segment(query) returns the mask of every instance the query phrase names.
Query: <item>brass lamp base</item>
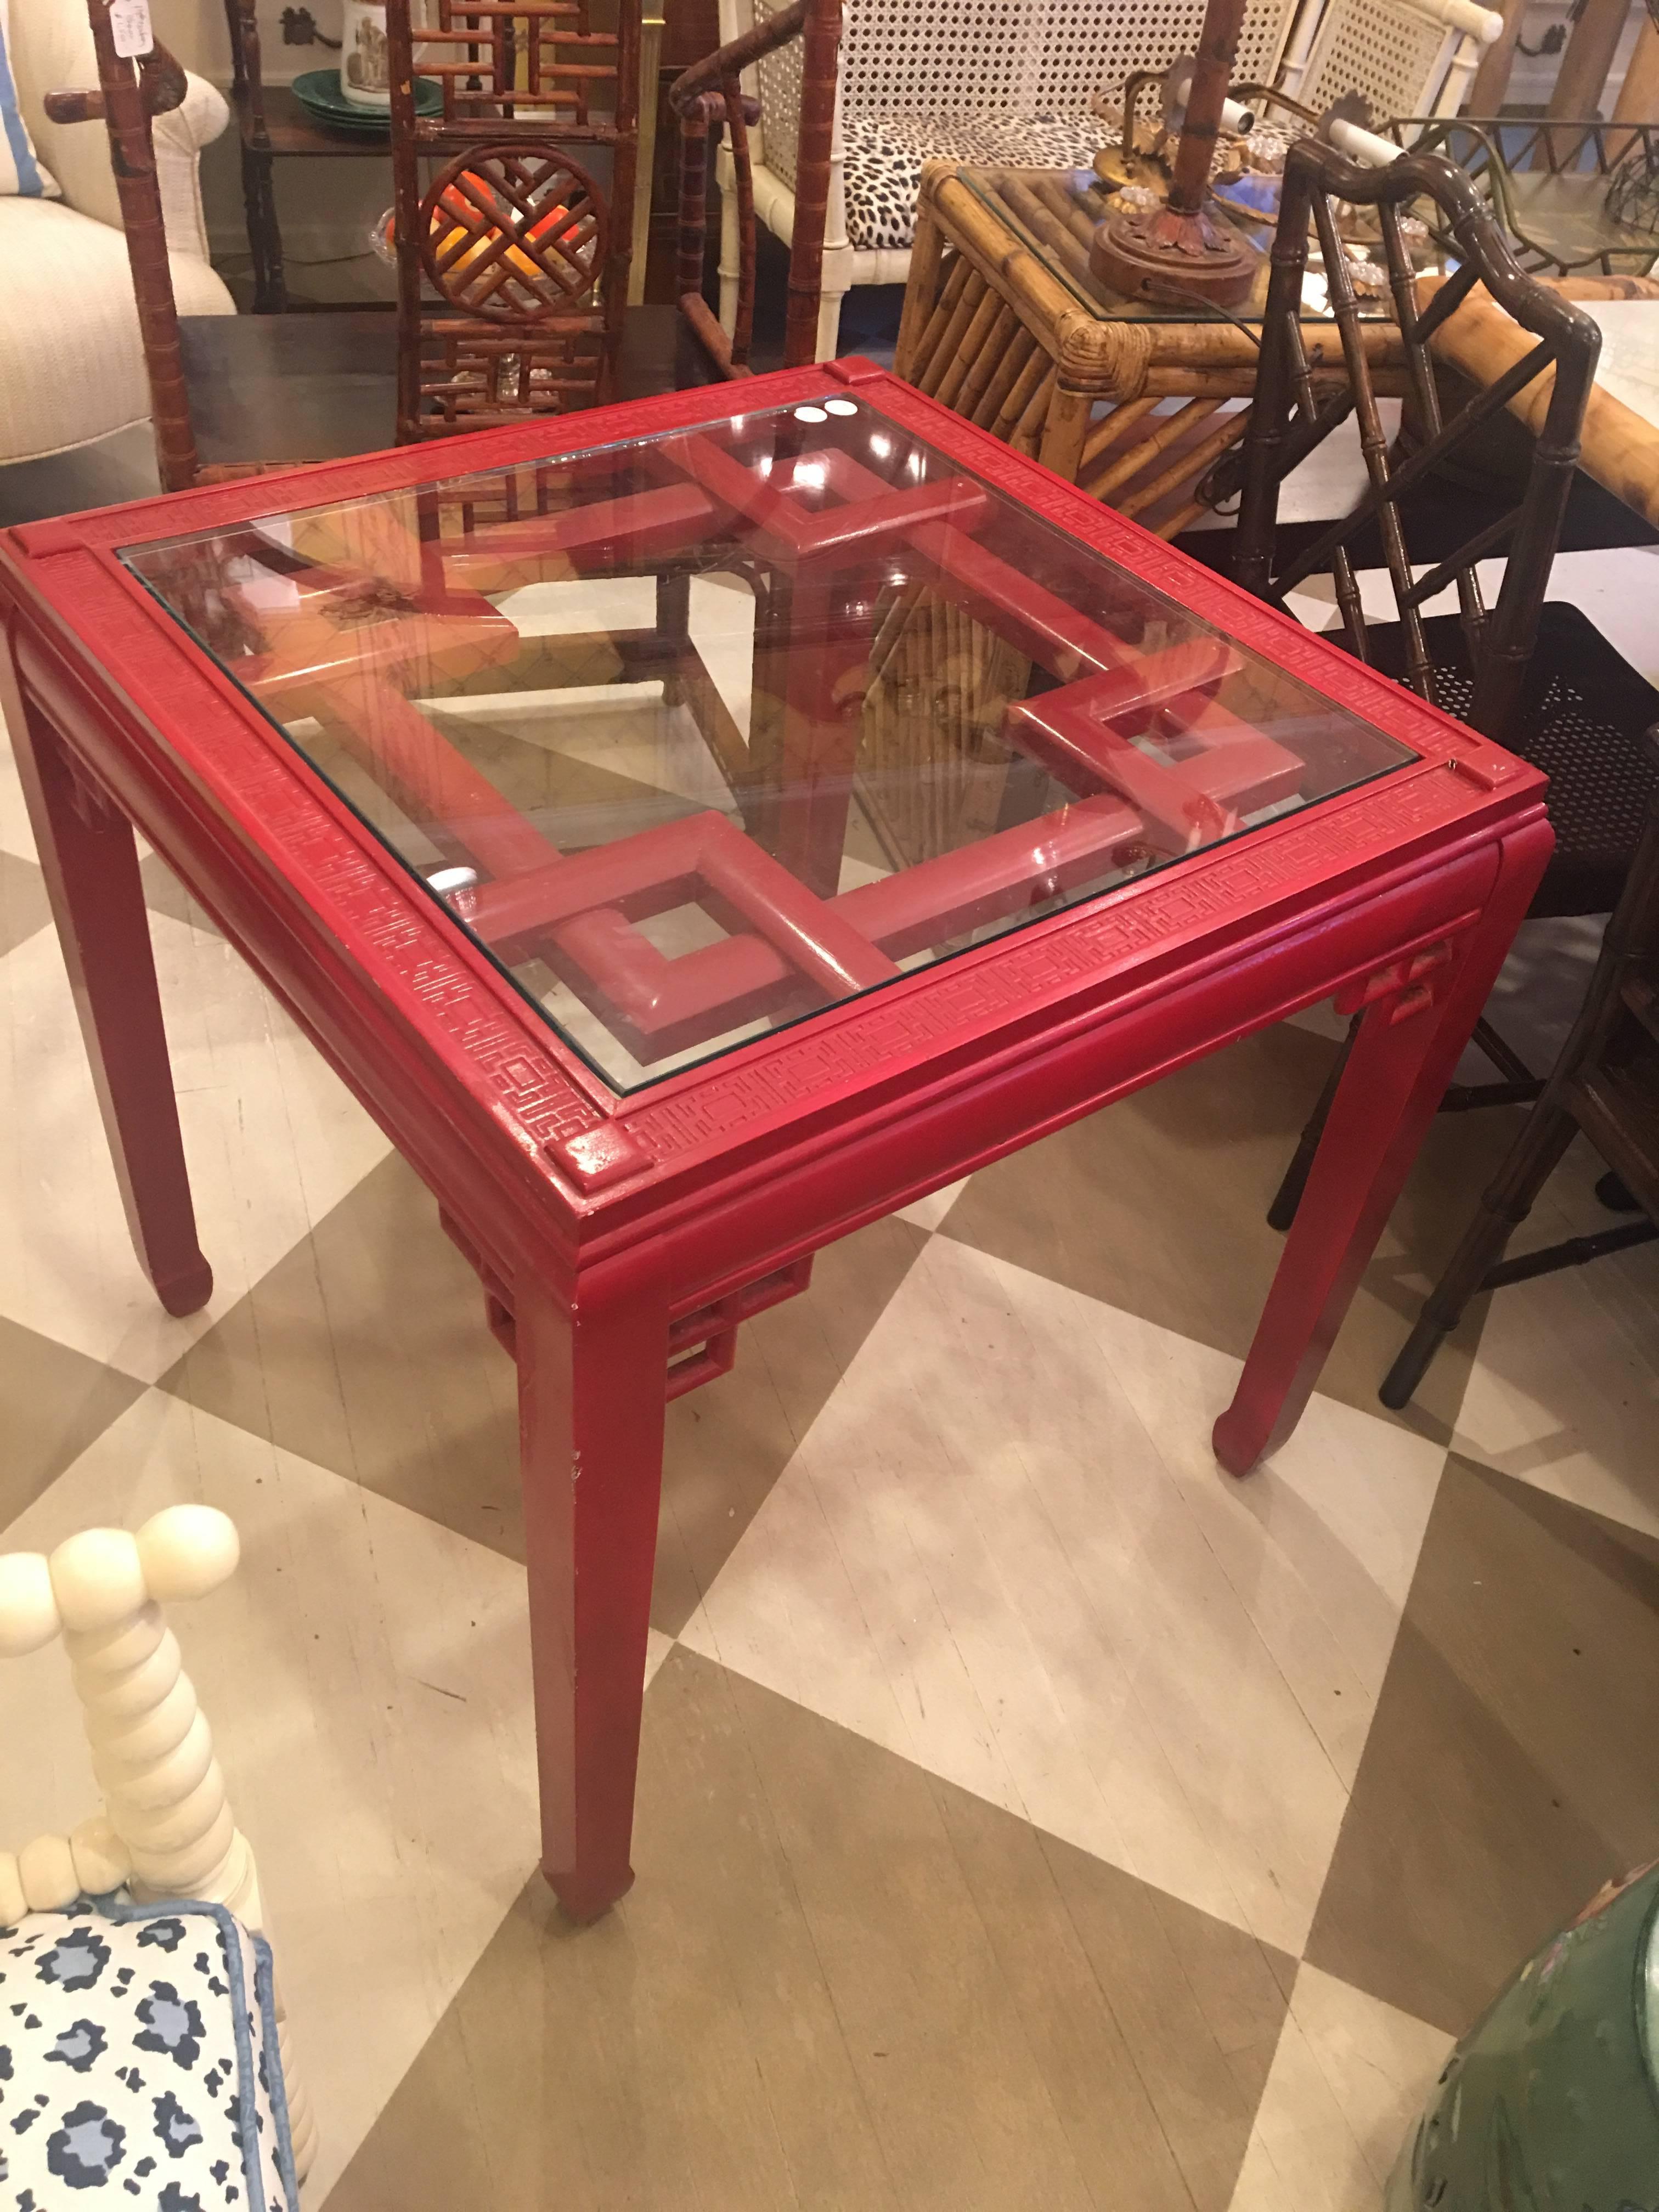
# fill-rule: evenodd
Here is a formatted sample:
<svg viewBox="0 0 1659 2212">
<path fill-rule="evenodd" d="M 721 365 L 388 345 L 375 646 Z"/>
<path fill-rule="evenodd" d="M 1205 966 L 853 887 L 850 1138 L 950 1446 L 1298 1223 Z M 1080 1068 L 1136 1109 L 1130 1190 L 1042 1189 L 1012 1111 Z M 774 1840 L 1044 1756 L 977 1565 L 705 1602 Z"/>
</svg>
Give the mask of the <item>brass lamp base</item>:
<svg viewBox="0 0 1659 2212">
<path fill-rule="evenodd" d="M 1256 278 L 1260 260 L 1240 239 L 1204 210 L 1186 214 L 1167 205 L 1152 210 L 1134 210 L 1109 216 L 1097 228 L 1090 254 L 1091 271 L 1106 287 L 1131 299 L 1167 284 L 1175 294 L 1195 294 L 1218 307 L 1233 307 L 1248 300 Z"/>
</svg>

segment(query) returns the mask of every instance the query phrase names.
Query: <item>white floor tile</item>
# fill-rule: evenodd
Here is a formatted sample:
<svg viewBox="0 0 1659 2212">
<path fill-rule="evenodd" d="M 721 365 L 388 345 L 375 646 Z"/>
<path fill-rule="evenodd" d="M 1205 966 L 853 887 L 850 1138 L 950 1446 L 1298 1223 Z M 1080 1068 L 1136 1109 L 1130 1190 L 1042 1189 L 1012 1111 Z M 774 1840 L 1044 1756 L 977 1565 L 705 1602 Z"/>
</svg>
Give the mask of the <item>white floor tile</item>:
<svg viewBox="0 0 1659 2212">
<path fill-rule="evenodd" d="M 966 1186 L 968 1178 L 964 1177 L 946 1185 L 908 1206 L 898 1209 L 898 1217 L 921 1228 L 935 1231 L 940 1226 Z"/>
<path fill-rule="evenodd" d="M 296 2046 L 318 2112 L 323 2148 L 307 2202 L 319 2205 L 537 1864 L 538 1832 L 523 1570 L 442 1527 L 160 1393 L 147 1393 L 6 1532 L 9 1548 L 47 1548 L 85 1525 L 136 1524 L 166 1503 L 198 1497 L 229 1510 L 241 1531 L 245 1555 L 236 1578 L 204 1601 L 172 1608 L 173 1621 L 216 1737 L 240 1821 L 255 1848 Z M 55 1645 L 4 1668 L 8 1741 L 2 1832 L 13 1843 L 85 1817 L 96 1799 L 61 1648 Z"/>
<path fill-rule="evenodd" d="M 1443 1455 L 1383 1422 L 1321 1401 L 1277 1465 L 1237 1486 L 1208 1458 L 1208 1430 L 1237 1370 L 1217 1354 L 949 1239 L 932 1241 L 713 1586 L 683 1641 L 1134 1874 L 1294 1952 L 1304 1942 L 1334 1843 Z"/>
<path fill-rule="evenodd" d="M 202 1243 L 216 1273 L 216 1293 L 207 1311 L 179 1322 L 164 1313 L 133 1256 L 55 931 L 40 930 L 0 961 L 0 1125 L 7 1134 L 0 1164 L 0 1312 L 146 1381 L 154 1379 L 306 1233 L 388 1150 L 385 1138 L 225 941 L 161 915 L 149 918 Z"/>
<path fill-rule="evenodd" d="M 1376 2212 L 1389 2173 L 1445 2060 L 1452 2042 L 1443 2033 L 1304 1963 L 1298 1969 L 1297 1983 L 1231 2204 L 1231 2212 L 1280 2212 L 1292 2204 L 1301 2212 Z"/>
</svg>

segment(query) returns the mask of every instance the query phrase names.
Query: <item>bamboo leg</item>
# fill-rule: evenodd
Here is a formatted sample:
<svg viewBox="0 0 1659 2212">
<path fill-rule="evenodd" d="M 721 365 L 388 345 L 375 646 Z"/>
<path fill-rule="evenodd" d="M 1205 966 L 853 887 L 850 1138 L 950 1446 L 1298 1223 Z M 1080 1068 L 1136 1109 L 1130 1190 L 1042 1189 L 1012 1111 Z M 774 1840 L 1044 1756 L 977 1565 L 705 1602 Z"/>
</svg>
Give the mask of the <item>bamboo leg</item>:
<svg viewBox="0 0 1659 2212">
<path fill-rule="evenodd" d="M 928 323 L 937 305 L 945 244 L 939 228 L 925 204 L 919 210 L 899 335 L 895 356 L 895 373 L 907 381 L 915 382 L 914 366 Z"/>
<path fill-rule="evenodd" d="M 1043 464 L 1069 481 L 1075 481 L 1096 397 L 1092 392 L 1082 392 L 1060 382 L 1057 378 L 1043 427 L 1039 455 Z"/>
</svg>

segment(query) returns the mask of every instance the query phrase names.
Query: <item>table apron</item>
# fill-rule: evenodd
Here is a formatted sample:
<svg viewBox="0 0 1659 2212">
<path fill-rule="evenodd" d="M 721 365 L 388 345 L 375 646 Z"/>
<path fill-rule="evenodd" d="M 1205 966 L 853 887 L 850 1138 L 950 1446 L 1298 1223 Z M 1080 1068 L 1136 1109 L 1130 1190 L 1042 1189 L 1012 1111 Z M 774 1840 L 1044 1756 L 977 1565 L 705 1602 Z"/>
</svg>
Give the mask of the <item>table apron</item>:
<svg viewBox="0 0 1659 2212">
<path fill-rule="evenodd" d="M 640 1237 L 666 1243 L 665 1274 L 676 1300 L 710 1298 L 819 1248 L 1206 1055 L 1383 970 L 1403 955 L 1474 929 L 1497 873 L 1502 837 L 1538 820 L 1544 810 L 1537 805 L 1499 823 L 1450 861 L 1427 863 L 1375 897 L 1357 896 L 1343 912 L 1316 911 L 1262 943 L 1212 955 L 1190 970 L 1131 989 L 1119 1002 L 1091 1007 L 1045 1030 L 1036 1018 L 1015 1043 L 953 1052 L 957 1065 L 918 1085 L 897 1086 L 808 1130 L 761 1138 L 741 1170 L 723 1161 L 685 1194 L 616 1227 L 599 1226 L 584 1249 L 584 1261 L 621 1250 Z"/>
<path fill-rule="evenodd" d="M 1013 1021 L 998 1039 L 951 1042 L 930 1071 L 910 1058 L 854 1096 L 810 1109 L 795 1126 L 760 1127 L 738 1154 L 686 1162 L 683 1176 L 647 1137 L 646 1149 L 671 1177 L 590 1213 L 565 1212 L 532 1139 L 510 1113 L 471 1089 L 290 888 L 287 897 L 255 852 L 219 830 L 209 799 L 179 775 L 177 787 L 111 729 L 70 671 L 30 651 L 29 694 L 74 755 L 164 859 L 420 1176 L 512 1297 L 535 1283 L 568 1308 L 587 1270 L 644 1259 L 678 1311 L 720 1297 L 909 1202 L 1385 966 L 1405 951 L 1478 920 L 1505 835 L 1543 812 L 1536 803 L 1467 835 L 1459 849 L 1397 870 L 1381 889 L 1357 888 L 1231 947 L 1200 952 L 1190 968 L 1126 984 L 1120 998 L 1056 1016 L 1041 1007 Z M 635 1135 L 677 1110 L 673 1100 L 648 1091 L 619 1101 L 615 1119 Z M 729 1079 L 729 1062 L 701 1072 L 713 1092 Z"/>
</svg>

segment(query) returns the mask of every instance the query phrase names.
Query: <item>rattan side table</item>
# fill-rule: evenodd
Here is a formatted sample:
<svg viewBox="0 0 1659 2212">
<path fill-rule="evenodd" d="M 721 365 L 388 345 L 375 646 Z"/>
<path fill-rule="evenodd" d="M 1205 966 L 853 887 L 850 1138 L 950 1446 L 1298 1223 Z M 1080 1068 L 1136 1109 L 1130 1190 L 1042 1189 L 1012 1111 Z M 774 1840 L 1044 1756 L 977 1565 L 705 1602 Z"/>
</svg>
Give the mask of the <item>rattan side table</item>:
<svg viewBox="0 0 1659 2212">
<path fill-rule="evenodd" d="M 906 380 L 1125 514 L 1170 538 L 1205 511 L 1190 488 L 1247 428 L 1249 410 L 1224 405 L 1253 394 L 1269 235 L 1249 233 L 1264 255 L 1258 287 L 1233 314 L 1178 298 L 1130 300 L 1110 292 L 1089 271 L 1088 245 L 1110 189 L 1090 173 L 967 167 L 937 161 L 925 170 L 896 368 Z M 1365 338 L 1381 391 L 1403 391 L 1403 359 L 1390 310 L 1379 298 Z M 1312 311 L 1304 326 L 1305 349 L 1316 379 L 1345 376 L 1336 324 Z M 1162 400 L 1187 403 L 1147 422 Z"/>
</svg>

